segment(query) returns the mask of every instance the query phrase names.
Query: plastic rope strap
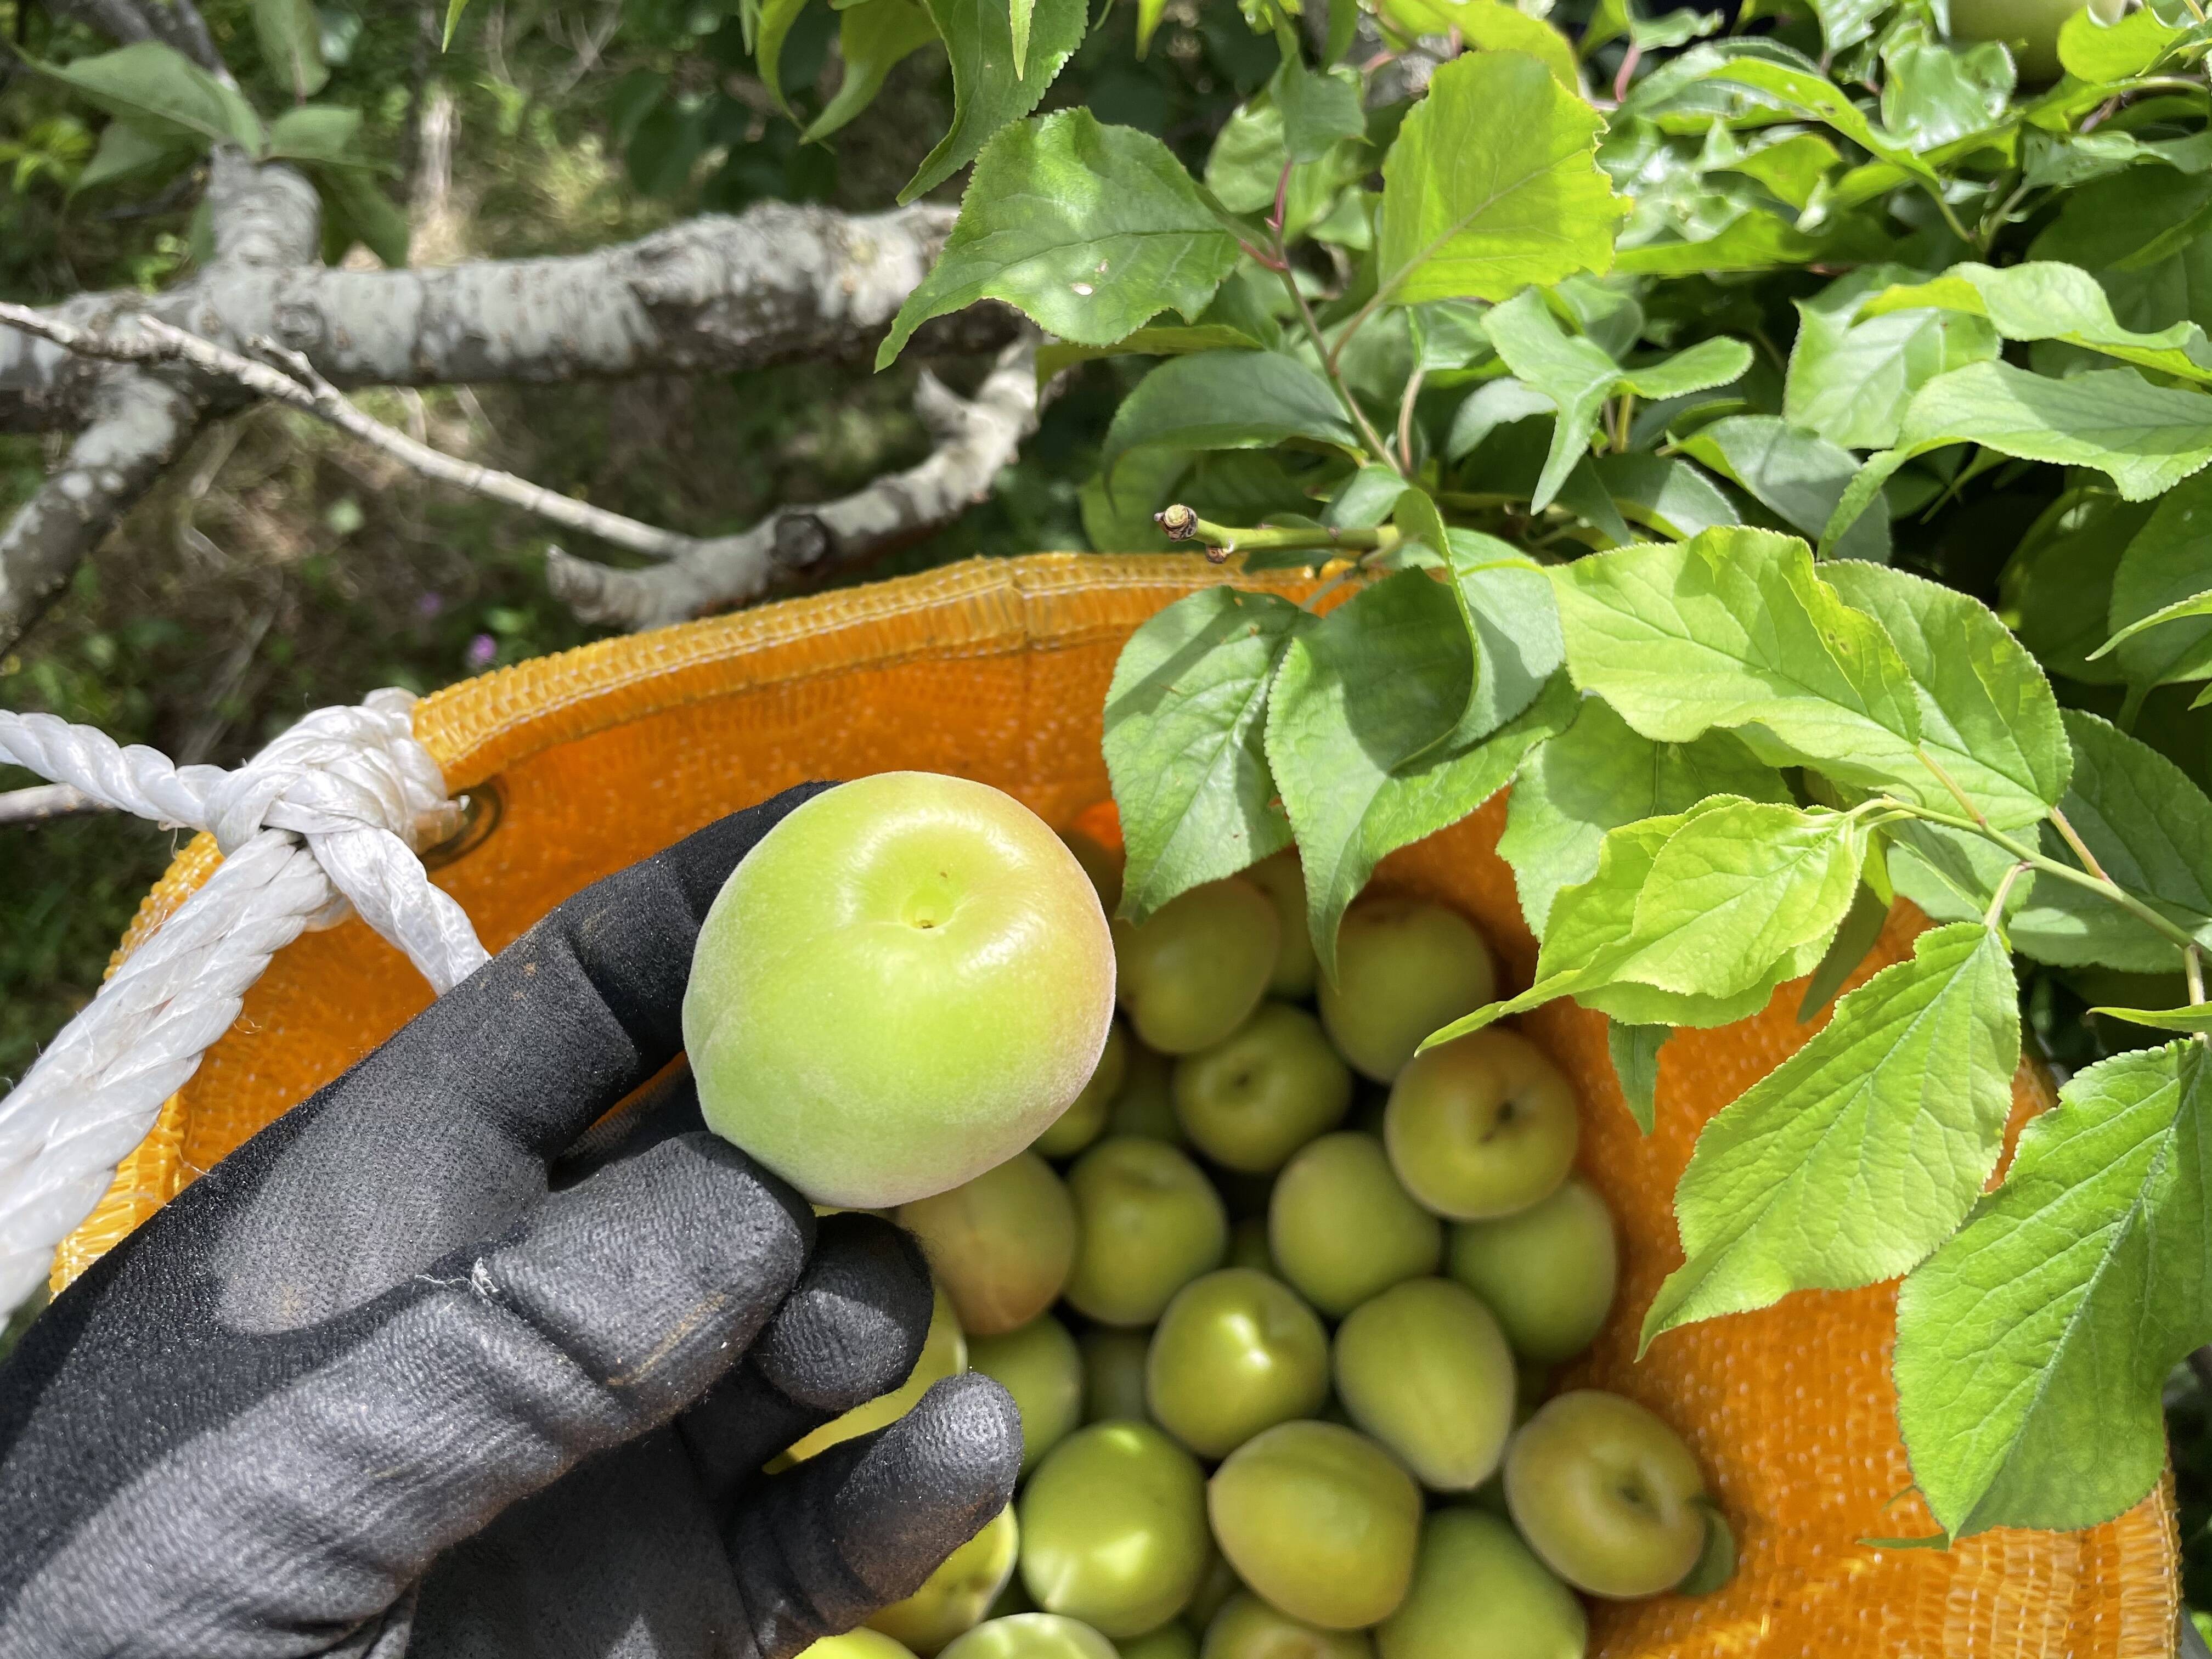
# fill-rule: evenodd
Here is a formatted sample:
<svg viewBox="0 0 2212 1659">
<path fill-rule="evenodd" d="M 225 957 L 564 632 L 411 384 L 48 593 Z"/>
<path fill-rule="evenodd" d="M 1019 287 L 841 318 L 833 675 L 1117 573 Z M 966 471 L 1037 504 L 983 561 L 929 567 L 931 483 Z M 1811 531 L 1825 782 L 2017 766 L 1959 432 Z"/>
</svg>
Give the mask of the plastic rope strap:
<svg viewBox="0 0 2212 1659">
<path fill-rule="evenodd" d="M 0 1317 L 21 1304 L 46 1277 L 54 1249 L 98 1204 L 119 1163 L 149 1132 L 163 1103 L 191 1077 L 205 1051 L 239 1017 L 244 995 L 277 951 L 304 931 L 333 926 L 354 912 L 398 947 L 441 994 L 488 959 L 465 912 L 430 882 L 415 851 L 445 838 L 458 821 L 437 763 L 411 733 L 412 694 L 384 689 L 358 706 L 313 712 L 239 769 L 176 765 L 151 747 L 118 745 L 99 732 L 47 715 L 0 713 L 0 758 L 74 787 L 105 805 L 167 824 L 211 831 L 225 856 L 214 875 L 125 961 L 0 1103 Z"/>
</svg>

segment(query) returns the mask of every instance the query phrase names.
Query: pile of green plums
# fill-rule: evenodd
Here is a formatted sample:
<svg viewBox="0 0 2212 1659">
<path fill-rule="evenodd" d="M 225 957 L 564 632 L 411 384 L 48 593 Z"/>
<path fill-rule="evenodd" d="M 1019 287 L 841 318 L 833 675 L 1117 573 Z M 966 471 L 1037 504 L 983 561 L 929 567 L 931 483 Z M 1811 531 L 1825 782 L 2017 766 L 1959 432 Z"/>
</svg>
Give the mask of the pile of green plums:
<svg viewBox="0 0 2212 1659">
<path fill-rule="evenodd" d="M 1562 1072 L 1524 1038 L 1498 1026 L 1417 1054 L 1427 1034 L 1494 997 L 1497 976 L 1486 941 L 1458 912 L 1413 897 L 1370 893 L 1345 915 L 1334 980 L 1317 971 L 1299 866 L 1288 853 L 1177 897 L 1140 924 L 1113 923 L 1119 1014 L 1088 1085 L 1028 1149 L 954 1188 L 894 1211 L 922 1243 L 941 1290 L 928 1352 L 907 1388 L 810 1437 L 795 1455 L 884 1422 L 962 1361 L 1006 1387 L 1024 1420 L 1023 1481 L 1016 1501 L 907 1601 L 809 1652 L 823 1659 L 1577 1659 L 1588 1643 L 1583 1595 L 1617 1599 L 1716 1589 L 1733 1570 L 1734 1542 L 1688 1448 L 1659 1417 L 1620 1395 L 1583 1389 L 1545 1398 L 1548 1373 L 1595 1338 L 1616 1291 L 1617 1232 L 1605 1200 L 1575 1173 L 1579 1104 Z M 1102 848 L 1073 844 L 1111 914 L 1119 866 Z"/>
</svg>

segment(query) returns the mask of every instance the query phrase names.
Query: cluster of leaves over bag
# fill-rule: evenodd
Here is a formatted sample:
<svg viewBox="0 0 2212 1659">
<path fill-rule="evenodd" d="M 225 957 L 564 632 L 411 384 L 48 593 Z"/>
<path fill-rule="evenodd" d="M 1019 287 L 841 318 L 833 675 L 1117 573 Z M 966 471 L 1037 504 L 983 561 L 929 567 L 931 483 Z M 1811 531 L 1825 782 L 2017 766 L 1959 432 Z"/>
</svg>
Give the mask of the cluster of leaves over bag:
<svg viewBox="0 0 2212 1659">
<path fill-rule="evenodd" d="M 1095 544 L 1122 551 L 1195 541 L 1234 566 L 1137 631 L 1111 683 L 1105 744 L 1127 843 L 1127 916 L 1296 842 L 1325 969 L 1342 912 L 1382 858 L 1513 785 L 1502 845 L 1540 947 L 1532 988 L 1435 1034 L 1437 1042 L 1562 995 L 1607 1016 L 1625 1093 L 1647 1128 L 1669 1033 L 1741 1019 L 1801 978 L 1810 1041 L 1705 1125 L 1676 1199 L 1685 1260 L 1648 1310 L 1646 1343 L 1685 1323 L 1902 1275 L 1895 1376 L 1915 1480 L 1948 1538 L 1999 1525 L 2088 1526 L 2136 1503 L 2158 1475 L 2160 1380 L 2212 1331 L 2203 1035 L 2123 1054 L 2075 1075 L 1995 1188 L 2021 1032 L 2022 969 L 2151 988 L 2112 1018 L 2212 1034 L 2199 957 L 2212 943 L 2212 811 L 2158 688 L 2212 678 L 2212 102 L 2203 67 L 2212 33 L 2189 0 L 2072 15 L 2051 44 L 1957 40 L 1923 0 L 1745 7 L 1736 20 L 1537 0 L 1340 0 L 1328 21 L 1250 0 L 1280 68 L 1230 119 L 1196 177 L 1157 140 L 1075 109 L 1026 119 L 1001 87 L 916 180 L 975 143 L 957 228 L 883 347 L 888 362 L 921 321 L 986 297 L 1019 307 L 1050 334 L 1041 374 L 1115 354 L 1152 361 L 1118 410 L 1084 507 Z M 1838 998 L 1901 893 L 1936 920 L 1911 956 Z M 1012 27 L 1046 75 L 1066 38 L 1042 1 L 1014 0 Z M 1304 604 L 1239 581 L 1238 571 L 1321 570 Z M 1395 59 L 1419 42 L 1426 84 Z"/>
</svg>

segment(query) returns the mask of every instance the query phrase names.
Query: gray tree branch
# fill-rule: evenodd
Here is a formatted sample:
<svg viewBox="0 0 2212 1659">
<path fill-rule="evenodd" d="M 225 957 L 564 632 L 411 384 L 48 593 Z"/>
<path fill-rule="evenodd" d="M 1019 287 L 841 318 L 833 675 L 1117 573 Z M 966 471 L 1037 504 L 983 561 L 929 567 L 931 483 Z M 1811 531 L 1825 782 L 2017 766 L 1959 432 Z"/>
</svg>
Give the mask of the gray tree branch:
<svg viewBox="0 0 2212 1659">
<path fill-rule="evenodd" d="M 743 604 L 783 583 L 880 555 L 951 522 L 988 495 L 997 472 L 1014 460 L 1058 383 L 1040 390 L 1034 368 L 1037 338 L 1031 333 L 1005 348 L 974 398 L 963 398 L 927 374 L 917 390 L 915 407 L 937 446 L 924 462 L 831 503 L 782 509 L 740 535 L 697 540 L 664 565 L 644 570 L 616 570 L 550 549 L 548 582 L 582 619 L 636 630 L 681 621 L 708 610 Z"/>
<path fill-rule="evenodd" d="M 235 84 L 215 46 L 208 28 L 191 0 L 64 0 L 60 9 L 125 46 L 151 40 L 170 46 L 225 83 Z"/>
<path fill-rule="evenodd" d="M 878 335 L 929 267 L 953 220 L 953 210 L 927 204 L 862 217 L 812 206 L 764 203 L 738 216 L 705 216 L 639 240 L 579 256 L 368 272 L 298 264 L 216 264 L 201 276 L 155 296 L 118 292 L 79 296 L 43 313 L 93 334 L 105 333 L 122 313 L 139 310 L 234 352 L 263 337 L 303 355 L 337 387 L 497 381 L 550 383 L 656 374 L 742 369 L 847 353 Z M 0 430 L 47 431 L 82 426 L 100 374 L 96 365 L 19 333 L 0 332 Z M 1000 345 L 1011 332 L 1003 315 L 985 316 Z"/>
</svg>

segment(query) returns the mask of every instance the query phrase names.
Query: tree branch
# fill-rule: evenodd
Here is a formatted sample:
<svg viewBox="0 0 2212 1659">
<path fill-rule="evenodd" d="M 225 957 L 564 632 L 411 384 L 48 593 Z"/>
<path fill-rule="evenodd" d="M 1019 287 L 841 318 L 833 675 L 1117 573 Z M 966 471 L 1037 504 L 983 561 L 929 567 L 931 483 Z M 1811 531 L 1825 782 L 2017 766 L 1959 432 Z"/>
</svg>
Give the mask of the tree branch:
<svg viewBox="0 0 2212 1659">
<path fill-rule="evenodd" d="M 549 549 L 548 582 L 582 619 L 637 630 L 684 620 L 710 609 L 742 604 L 787 580 L 888 552 L 950 522 L 988 494 L 999 471 L 1013 461 L 1059 381 L 1040 390 L 1035 374 L 1036 337 L 1033 333 L 1005 348 L 974 398 L 962 398 L 926 373 L 916 393 L 916 410 L 939 445 L 929 458 L 906 472 L 888 476 L 839 501 L 811 507 L 783 508 L 742 534 L 696 541 L 664 566 L 645 570 L 616 570 Z"/>
<path fill-rule="evenodd" d="M 321 267 L 308 253 L 289 265 L 219 261 L 200 276 L 155 296 L 123 291 L 80 296 L 40 314 L 93 333 L 106 333 L 124 313 L 143 313 L 234 352 L 264 337 L 302 355 L 337 387 L 500 381 L 537 383 L 756 368 L 788 361 L 846 355 L 875 339 L 928 269 L 952 223 L 953 209 L 924 204 L 875 216 L 848 216 L 823 207 L 763 203 L 737 216 L 704 216 L 636 241 L 579 256 L 368 272 Z M 0 431 L 74 430 L 85 423 L 100 376 L 82 362 L 19 333 L 0 330 Z M 1011 313 L 988 307 L 953 323 L 962 349 L 996 348 L 1012 336 Z"/>
<path fill-rule="evenodd" d="M 204 403 L 190 393 L 135 370 L 109 371 L 100 380 L 91 420 L 73 444 L 67 457 L 0 532 L 0 650 L 12 643 L 53 598 L 75 568 L 157 479 L 198 429 L 205 414 Z"/>
<path fill-rule="evenodd" d="M 107 811 L 109 808 L 68 785 L 49 784 L 0 793 L 0 826 L 37 823 L 64 817 L 94 815 Z"/>
<path fill-rule="evenodd" d="M 227 84 L 236 84 L 215 47 L 210 32 L 191 0 L 65 0 L 60 9 L 125 46 L 151 40 L 172 47 Z"/>
</svg>

